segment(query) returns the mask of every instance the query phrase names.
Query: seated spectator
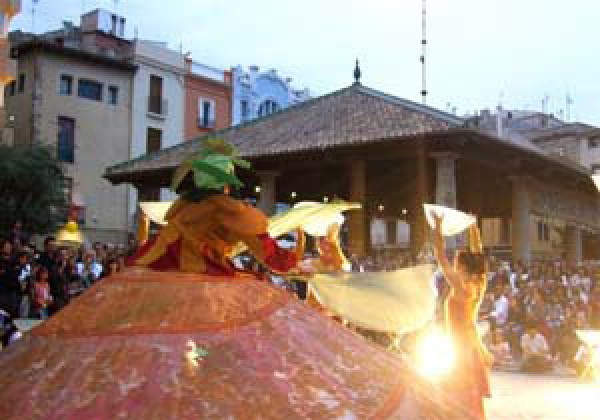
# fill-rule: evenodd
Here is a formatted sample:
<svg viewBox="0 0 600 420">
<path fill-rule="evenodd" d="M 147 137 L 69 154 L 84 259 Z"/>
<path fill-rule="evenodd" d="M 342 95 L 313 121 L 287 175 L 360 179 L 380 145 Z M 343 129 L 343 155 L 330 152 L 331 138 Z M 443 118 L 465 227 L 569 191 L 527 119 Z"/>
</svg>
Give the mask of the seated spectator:
<svg viewBox="0 0 600 420">
<path fill-rule="evenodd" d="M 496 327 L 500 327 L 504 325 L 507 321 L 509 312 L 509 301 L 507 296 L 508 294 L 505 288 L 501 288 L 501 291 L 496 295 L 496 299 L 494 303 L 494 309 L 490 315 L 493 319 Z"/>
<path fill-rule="evenodd" d="M 528 325 L 525 333 L 521 338 L 521 346 L 523 354 L 522 369 L 524 372 L 535 373 L 541 373 L 550 370 L 552 366 L 551 361 L 551 357 L 549 351 L 549 347 L 545 337 L 539 331 L 536 325 L 532 323 Z"/>
<path fill-rule="evenodd" d="M 494 367 L 509 367 L 513 362 L 513 358 L 511 353 L 511 349 L 509 343 L 505 339 L 501 331 L 496 329 L 492 334 L 491 343 L 487 346 L 494 357 Z"/>
</svg>

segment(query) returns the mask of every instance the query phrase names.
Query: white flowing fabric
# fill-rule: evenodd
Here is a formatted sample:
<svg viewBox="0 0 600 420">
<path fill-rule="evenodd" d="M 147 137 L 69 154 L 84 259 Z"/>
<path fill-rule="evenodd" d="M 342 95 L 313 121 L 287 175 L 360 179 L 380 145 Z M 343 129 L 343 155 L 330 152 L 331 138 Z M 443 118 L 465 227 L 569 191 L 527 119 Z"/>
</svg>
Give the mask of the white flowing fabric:
<svg viewBox="0 0 600 420">
<path fill-rule="evenodd" d="M 435 228 L 435 221 L 432 212 L 442 217 L 442 224 L 441 228 L 443 236 L 453 236 L 459 234 L 476 222 L 475 216 L 467 214 L 458 210 L 443 206 L 430 204 L 423 204 L 427 221 L 431 228 Z"/>
<path fill-rule="evenodd" d="M 269 226 L 268 230 L 271 237 L 277 237 L 287 233 L 300 226 L 307 234 L 314 236 L 325 236 L 329 227 L 334 223 L 342 224 L 344 220 L 342 212 L 354 209 L 358 209 L 362 206 L 358 203 L 340 202 L 323 203 L 313 202 L 300 202 L 290 209 L 274 216 L 269 219 Z"/>
<path fill-rule="evenodd" d="M 300 202 L 290 209 L 274 216 L 269 219 L 269 234 L 273 237 L 277 237 L 292 231 L 298 227 L 302 227 L 305 232 L 313 236 L 324 236 L 327 232 L 327 228 L 334 223 L 343 224 L 344 218 L 342 212 L 349 210 L 361 208 L 360 204 L 340 201 L 329 203 L 307 202 Z M 174 201 L 165 201 L 163 202 L 140 202 L 140 206 L 142 210 L 152 222 L 162 225 L 167 225 L 164 217 Z"/>
<path fill-rule="evenodd" d="M 436 305 L 436 292 L 433 280 L 434 266 L 427 264 L 389 272 L 322 274 L 317 274 L 307 280 L 318 302 L 332 312 L 353 324 L 368 329 L 385 332 L 391 332 L 403 334 L 420 328 L 433 318 Z"/>
<path fill-rule="evenodd" d="M 600 174 L 594 174 L 596 175 L 592 175 L 592 179 L 595 185 L 599 192 L 600 190 Z"/>
<path fill-rule="evenodd" d="M 152 222 L 162 225 L 166 225 L 167 223 L 164 217 L 173 203 L 173 201 L 165 201 L 163 202 L 140 202 L 139 204 L 141 209 Z"/>
<path fill-rule="evenodd" d="M 588 345 L 593 347 L 596 346 L 600 347 L 600 330 L 576 330 L 576 335 L 577 333 L 578 338 Z"/>
</svg>

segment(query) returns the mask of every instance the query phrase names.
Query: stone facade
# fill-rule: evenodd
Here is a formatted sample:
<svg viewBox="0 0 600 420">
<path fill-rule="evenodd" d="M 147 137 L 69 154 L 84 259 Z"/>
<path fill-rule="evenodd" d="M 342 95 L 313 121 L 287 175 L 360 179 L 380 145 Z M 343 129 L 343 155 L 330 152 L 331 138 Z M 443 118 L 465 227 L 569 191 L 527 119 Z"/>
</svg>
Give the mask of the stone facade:
<svg viewBox="0 0 600 420">
<path fill-rule="evenodd" d="M 65 174 L 71 182 L 71 194 L 72 204 L 82 209 L 80 216 L 83 230 L 89 240 L 96 240 L 122 243 L 126 240 L 127 224 L 126 204 L 128 199 L 126 186 L 115 187 L 102 178 L 104 168 L 130 155 L 131 105 L 131 94 L 133 82 L 133 68 L 116 62 L 99 61 L 83 55 L 76 57 L 59 48 L 55 49 L 45 44 L 36 44 L 37 46 L 24 47 L 18 52 L 17 67 L 17 79 L 23 80 L 22 91 L 18 86 L 14 93 L 7 91 L 6 102 L 7 112 L 14 116 L 15 144 L 43 144 L 55 149 L 59 155 L 60 120 L 70 121 L 74 146 L 72 162 L 64 161 Z M 99 101 L 80 96 L 78 86 L 80 81 L 92 81 L 102 86 Z M 116 103 L 109 103 L 108 86 L 117 89 Z M 70 78 L 70 91 L 62 90 L 61 80 L 64 76 Z"/>
<path fill-rule="evenodd" d="M 290 78 L 283 78 L 273 69 L 262 73 L 257 66 L 250 66 L 247 72 L 240 66 L 232 69 L 233 87 L 232 118 L 233 125 L 235 125 L 268 115 L 309 99 L 310 95 L 308 89 L 296 90 L 292 88 Z"/>
<path fill-rule="evenodd" d="M 9 54 L 10 46 L 8 38 L 8 31 L 12 18 L 20 12 L 21 8 L 21 0 L 7 0 L 0 3 L 0 145 L 13 145 L 14 139 L 14 132 L 12 126 L 12 122 L 6 112 L 3 93 L 8 84 L 15 79 L 16 63 L 11 59 Z"/>
</svg>

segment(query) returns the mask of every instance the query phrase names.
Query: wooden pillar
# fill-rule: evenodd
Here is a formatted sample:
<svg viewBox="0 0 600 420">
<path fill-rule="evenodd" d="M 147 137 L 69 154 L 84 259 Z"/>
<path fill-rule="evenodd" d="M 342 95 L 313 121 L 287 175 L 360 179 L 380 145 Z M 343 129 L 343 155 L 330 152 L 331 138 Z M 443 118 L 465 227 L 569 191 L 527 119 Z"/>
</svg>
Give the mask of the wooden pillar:
<svg viewBox="0 0 600 420">
<path fill-rule="evenodd" d="M 363 207 L 358 210 L 354 210 L 347 212 L 349 237 L 348 245 L 349 255 L 364 256 L 367 254 L 368 242 L 367 233 L 368 235 L 368 228 L 366 206 L 366 163 L 360 160 L 349 163 L 347 168 L 349 184 L 349 201 L 360 203 Z"/>
<path fill-rule="evenodd" d="M 416 187 L 414 196 L 410 230 L 411 248 L 413 255 L 416 256 L 424 249 L 428 236 L 428 228 L 423 208 L 423 204 L 427 203 L 428 197 L 427 160 L 426 149 L 422 146 L 417 149 L 416 170 Z"/>
<path fill-rule="evenodd" d="M 456 162 L 458 155 L 446 152 L 441 152 L 432 155 L 435 159 L 436 168 L 435 189 L 435 204 L 456 209 L 457 205 L 456 167 Z M 454 236 L 446 238 L 446 247 L 449 249 L 456 249 L 460 242 L 465 240 Z"/>
<path fill-rule="evenodd" d="M 528 178 L 524 177 L 512 177 L 512 229 L 511 234 L 513 259 L 517 260 L 521 260 L 527 263 L 531 260 L 532 254 L 531 237 L 532 233 L 531 228 L 531 221 L 530 202 L 528 182 Z"/>
<path fill-rule="evenodd" d="M 565 244 L 567 260 L 571 264 L 579 264 L 582 260 L 582 232 L 581 228 L 571 225 L 566 226 Z"/>
<path fill-rule="evenodd" d="M 260 186 L 259 197 L 257 205 L 266 215 L 270 216 L 275 214 L 276 210 L 276 178 L 279 173 L 272 171 L 257 171 L 260 181 Z"/>
</svg>

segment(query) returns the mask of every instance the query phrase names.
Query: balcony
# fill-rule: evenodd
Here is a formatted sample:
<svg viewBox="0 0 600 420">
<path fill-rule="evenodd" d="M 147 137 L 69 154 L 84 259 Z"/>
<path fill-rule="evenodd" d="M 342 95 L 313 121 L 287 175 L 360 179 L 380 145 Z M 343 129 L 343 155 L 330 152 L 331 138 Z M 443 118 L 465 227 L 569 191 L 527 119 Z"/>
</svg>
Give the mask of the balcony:
<svg viewBox="0 0 600 420">
<path fill-rule="evenodd" d="M 163 119 L 167 118 L 168 112 L 168 104 L 167 100 L 160 97 L 148 96 L 148 102 L 147 115 L 152 118 Z"/>
<path fill-rule="evenodd" d="M 199 117 L 197 119 L 197 124 L 198 128 L 209 129 L 214 129 L 216 124 L 214 119 L 207 119 L 209 120 Z"/>
</svg>

